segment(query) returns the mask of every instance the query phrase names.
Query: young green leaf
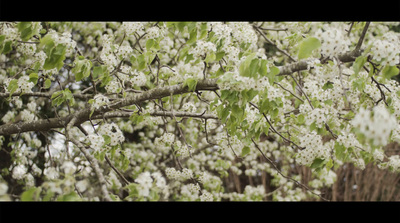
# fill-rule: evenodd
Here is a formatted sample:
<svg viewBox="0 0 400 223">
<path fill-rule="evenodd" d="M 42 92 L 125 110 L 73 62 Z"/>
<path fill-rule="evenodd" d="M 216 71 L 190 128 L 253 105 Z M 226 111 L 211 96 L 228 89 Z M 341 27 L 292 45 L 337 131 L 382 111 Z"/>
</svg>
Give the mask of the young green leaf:
<svg viewBox="0 0 400 223">
<path fill-rule="evenodd" d="M 367 57 L 365 56 L 359 56 L 359 58 L 358 56 L 353 64 L 353 66 L 354 74 L 357 75 L 358 73 L 364 65 L 367 60 Z"/>
<path fill-rule="evenodd" d="M 50 79 L 46 79 L 44 84 L 43 88 L 46 89 L 50 88 L 51 84 L 51 80 Z"/>
<path fill-rule="evenodd" d="M 189 91 L 194 91 L 196 89 L 197 81 L 196 79 L 191 78 L 187 78 L 184 82 L 183 86 L 184 84 L 184 86 L 188 86 Z"/>
<path fill-rule="evenodd" d="M 32 187 L 22 193 L 21 196 L 21 201 L 34 201 L 38 200 L 39 192 L 40 194 L 41 188 L 39 187 Z"/>
<path fill-rule="evenodd" d="M 14 93 L 18 88 L 18 80 L 16 79 L 14 79 L 10 81 L 8 86 L 7 89 L 10 93 L 10 95 Z"/>
<path fill-rule="evenodd" d="M 61 69 L 64 63 L 63 62 L 65 58 L 66 48 L 66 46 L 61 44 L 59 44 L 51 49 L 50 49 L 48 54 L 46 55 L 49 57 L 47 57 L 43 66 L 44 69 L 49 70 L 54 68 Z"/>
<path fill-rule="evenodd" d="M 17 24 L 17 28 L 20 33 L 21 33 L 21 37 L 22 41 L 26 41 L 30 39 L 34 34 L 35 36 L 33 24 L 32 22 L 20 22 Z"/>
<path fill-rule="evenodd" d="M 36 86 L 38 79 L 38 74 L 36 73 L 33 73 L 29 74 L 29 81 L 35 84 Z"/>
<path fill-rule="evenodd" d="M 247 155 L 250 151 L 250 147 L 249 146 L 245 146 L 242 148 L 241 155 L 242 157 Z"/>
<path fill-rule="evenodd" d="M 302 59 L 307 58 L 310 56 L 311 56 L 313 50 L 317 49 L 322 46 L 321 45 L 320 40 L 314 37 L 309 37 L 305 39 L 300 43 L 298 55 L 298 59 Z"/>
<path fill-rule="evenodd" d="M 382 72 L 382 76 L 387 79 L 389 79 L 398 74 L 399 74 L 399 70 L 396 66 L 392 66 L 386 65 L 383 70 Z"/>
</svg>

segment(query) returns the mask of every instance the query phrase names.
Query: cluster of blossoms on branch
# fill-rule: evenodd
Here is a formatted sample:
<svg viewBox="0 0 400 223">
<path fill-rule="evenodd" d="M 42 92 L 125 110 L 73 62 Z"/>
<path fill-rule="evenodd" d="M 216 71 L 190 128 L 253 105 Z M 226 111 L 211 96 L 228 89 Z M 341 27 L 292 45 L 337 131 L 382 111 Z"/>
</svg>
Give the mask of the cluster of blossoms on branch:
<svg viewBox="0 0 400 223">
<path fill-rule="evenodd" d="M 175 200 L 183 201 L 258 200 L 307 200 L 328 199 L 320 192 L 340 181 L 335 172 L 344 165 L 353 165 L 362 170 L 368 165 L 375 165 L 383 170 L 400 171 L 400 155 L 388 153 L 388 146 L 400 142 L 400 87 L 397 80 L 400 49 L 398 23 L 340 22 L 108 22 L 2 22 L 0 28 L 0 142 L 4 148 L 0 154 L 6 161 L 0 163 L 0 199 L 35 200 Z M 305 166 L 312 176 L 307 178 L 299 168 Z"/>
</svg>

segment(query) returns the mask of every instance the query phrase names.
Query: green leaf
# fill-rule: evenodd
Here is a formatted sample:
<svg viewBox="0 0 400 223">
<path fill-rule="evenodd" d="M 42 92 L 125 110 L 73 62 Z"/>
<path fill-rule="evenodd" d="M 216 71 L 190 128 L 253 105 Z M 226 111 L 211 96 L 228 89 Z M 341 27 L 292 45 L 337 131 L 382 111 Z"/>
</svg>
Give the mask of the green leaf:
<svg viewBox="0 0 400 223">
<path fill-rule="evenodd" d="M 221 60 L 224 55 L 225 57 L 225 52 L 223 51 L 216 53 L 215 61 L 217 61 Z"/>
<path fill-rule="evenodd" d="M 310 57 L 312 53 L 312 51 L 321 47 L 321 43 L 320 43 L 319 39 L 318 39 L 314 37 L 309 37 L 305 39 L 300 43 L 299 48 L 298 59 L 302 59 Z"/>
<path fill-rule="evenodd" d="M 29 74 L 29 81 L 35 84 L 36 86 L 38 79 L 38 74 L 36 73 L 33 73 Z"/>
<path fill-rule="evenodd" d="M 246 156 L 250 151 L 250 147 L 249 146 L 245 146 L 242 148 L 241 155 L 242 156 Z"/>
<path fill-rule="evenodd" d="M 259 69 L 259 59 L 256 58 L 252 60 L 249 67 L 249 76 L 255 78 L 257 78 L 257 72 Z"/>
<path fill-rule="evenodd" d="M 382 72 L 382 76 L 387 79 L 389 79 L 398 74 L 399 74 L 399 70 L 396 66 L 392 66 L 386 65 L 383 70 Z"/>
<path fill-rule="evenodd" d="M 209 55 L 208 53 L 204 61 L 207 63 L 208 66 L 208 63 L 214 61 L 216 59 L 216 55 L 214 53 L 210 53 Z"/>
<path fill-rule="evenodd" d="M 12 49 L 12 41 L 10 40 L 11 41 L 6 41 L 4 44 L 4 46 L 2 50 L 2 53 L 5 54 L 9 53 Z"/>
<path fill-rule="evenodd" d="M 3 52 L 5 44 L 4 42 L 5 38 L 5 35 L 0 35 L 0 53 L 4 53 Z"/>
<path fill-rule="evenodd" d="M 146 47 L 147 51 L 150 51 L 154 44 L 155 44 L 155 40 L 153 39 L 148 39 L 146 43 Z"/>
<path fill-rule="evenodd" d="M 333 82 L 327 81 L 322 88 L 323 90 L 332 89 L 333 89 Z"/>
<path fill-rule="evenodd" d="M 267 74 L 267 69 L 268 69 L 267 65 L 268 61 L 264 59 L 261 59 L 260 61 L 259 68 L 259 72 L 261 76 L 266 76 Z"/>
<path fill-rule="evenodd" d="M 270 85 L 274 85 L 273 84 L 276 80 L 276 75 L 279 74 L 280 71 L 278 67 L 274 66 L 270 67 L 270 72 L 266 75 L 269 81 Z"/>
<path fill-rule="evenodd" d="M 191 78 L 187 78 L 184 82 L 184 87 L 187 86 L 188 86 L 189 91 L 194 91 L 196 89 L 197 81 L 196 79 Z"/>
<path fill-rule="evenodd" d="M 190 36 L 189 39 L 186 43 L 186 44 L 190 44 L 194 43 L 197 39 L 197 29 L 195 28 L 190 32 Z"/>
<path fill-rule="evenodd" d="M 256 56 L 255 53 L 251 53 L 253 54 L 248 55 L 244 61 L 240 64 L 239 69 L 239 73 L 241 76 L 250 77 L 250 66 L 255 56 Z M 254 67 L 254 64 L 253 65 Z"/>
<path fill-rule="evenodd" d="M 353 64 L 354 75 L 357 75 L 361 69 L 364 65 L 367 60 L 367 57 L 365 56 L 359 56 L 359 58 L 358 56 Z"/>
<path fill-rule="evenodd" d="M 44 84 L 43 88 L 46 89 L 50 88 L 51 84 L 51 80 L 50 79 L 46 79 Z"/>
<path fill-rule="evenodd" d="M 81 79 L 86 78 L 90 76 L 91 66 L 92 68 L 92 62 L 89 60 L 82 58 L 77 58 L 79 59 L 75 61 L 75 67 L 70 71 L 74 73 L 75 73 L 75 77 L 76 81 L 80 81 Z"/>
<path fill-rule="evenodd" d="M 65 58 L 66 48 L 66 46 L 61 44 L 56 45 L 58 46 L 52 48 L 47 55 L 49 57 L 47 57 L 43 66 L 44 69 L 49 70 L 54 68 L 61 69 L 64 63 L 63 62 Z"/>
<path fill-rule="evenodd" d="M 362 92 L 365 89 L 366 85 L 365 80 L 361 78 L 353 80 L 352 84 L 353 88 L 353 89 L 357 89 Z"/>
<path fill-rule="evenodd" d="M 33 32 L 34 30 L 33 23 L 31 22 L 20 22 L 17 24 L 17 28 L 20 33 L 21 33 L 21 37 L 22 41 L 26 41 L 30 39 L 35 33 Z"/>
<path fill-rule="evenodd" d="M 313 169 L 321 168 L 322 167 L 324 163 L 324 159 L 318 158 L 316 158 L 313 162 L 310 167 Z"/>
<path fill-rule="evenodd" d="M 14 93 L 18 88 L 18 80 L 16 79 L 14 79 L 10 81 L 8 86 L 7 89 L 10 93 L 10 95 Z"/>
<path fill-rule="evenodd" d="M 21 201 L 34 201 L 38 200 L 38 196 L 41 190 L 41 188 L 36 187 L 32 187 L 25 191 L 21 194 Z"/>
<path fill-rule="evenodd" d="M 142 54 L 137 57 L 138 65 L 137 70 L 139 71 L 143 70 L 146 66 L 147 64 L 145 63 L 147 63 L 145 59 L 145 56 Z"/>
<path fill-rule="evenodd" d="M 328 171 L 332 168 L 334 164 L 332 159 L 330 157 L 328 161 L 326 164 L 326 170 Z"/>
</svg>

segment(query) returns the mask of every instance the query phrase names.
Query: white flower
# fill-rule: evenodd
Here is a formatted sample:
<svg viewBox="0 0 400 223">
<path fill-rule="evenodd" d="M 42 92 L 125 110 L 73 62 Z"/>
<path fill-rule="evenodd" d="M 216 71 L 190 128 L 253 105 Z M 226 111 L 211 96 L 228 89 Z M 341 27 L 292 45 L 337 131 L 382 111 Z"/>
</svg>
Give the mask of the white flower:
<svg viewBox="0 0 400 223">
<path fill-rule="evenodd" d="M 94 149 L 94 150 L 98 150 L 102 147 L 104 143 L 104 139 L 101 135 L 93 134 L 89 134 L 87 137 L 90 143 L 90 147 Z"/>
<path fill-rule="evenodd" d="M 21 120 L 27 122 L 33 121 L 35 117 L 35 115 L 33 113 L 26 109 L 25 109 L 20 113 L 21 115 Z"/>
<path fill-rule="evenodd" d="M 322 54 L 331 58 L 335 56 L 338 56 L 340 53 L 348 51 L 348 46 L 350 43 L 349 39 L 344 34 L 340 29 L 335 28 L 332 28 L 328 29 L 323 32 L 319 29 L 316 33 L 317 38 L 319 38 L 321 42 L 321 54 Z"/>
<path fill-rule="evenodd" d="M 0 183 L 0 196 L 6 194 L 8 190 L 8 185 L 5 183 Z"/>
<path fill-rule="evenodd" d="M 134 33 L 135 32 L 139 31 L 143 29 L 143 23 L 141 22 L 123 22 L 120 28 L 125 31 L 128 36 Z"/>
<path fill-rule="evenodd" d="M 359 111 L 355 116 L 351 122 L 352 125 L 357 128 L 368 138 L 373 139 L 373 143 L 376 145 L 387 145 L 390 134 L 397 126 L 397 122 L 395 117 L 389 113 L 386 107 L 377 105 L 373 108 L 372 112 L 361 107 Z"/>
<path fill-rule="evenodd" d="M 89 184 L 87 181 L 88 180 L 83 179 L 85 180 L 81 180 L 76 183 L 76 188 L 77 186 L 78 191 L 83 192 L 88 188 Z"/>
<path fill-rule="evenodd" d="M 212 194 L 204 190 L 203 190 L 201 195 L 200 196 L 200 200 L 203 201 L 213 201 L 213 197 Z"/>
<path fill-rule="evenodd" d="M 121 143 L 125 140 L 124 136 L 122 132 L 119 128 L 115 123 L 106 123 L 99 127 L 98 133 L 101 135 L 106 135 L 110 137 L 111 139 L 110 145 L 113 146 L 117 145 L 117 144 Z M 98 145 L 99 144 L 95 145 L 98 146 Z"/>
<path fill-rule="evenodd" d="M 397 171 L 400 167 L 400 159 L 399 155 L 393 155 L 389 157 L 389 159 L 388 166 L 392 168 L 393 168 L 394 171 Z"/>
<path fill-rule="evenodd" d="M 189 53 L 193 54 L 195 57 L 204 56 L 207 54 L 211 53 L 215 53 L 216 51 L 216 47 L 214 43 L 210 42 L 206 42 L 202 40 L 200 40 L 196 42 L 196 47 L 193 49 L 189 50 Z"/>
<path fill-rule="evenodd" d="M 151 178 L 151 174 L 147 171 L 142 173 L 135 179 L 135 182 L 139 184 L 138 190 L 139 192 L 139 196 L 141 196 L 148 197 L 149 195 L 150 189 L 152 186 L 153 179 Z"/>
<path fill-rule="evenodd" d="M 178 171 L 174 168 L 172 167 L 168 167 L 170 168 L 166 168 L 165 172 L 167 177 L 171 179 L 176 179 L 180 177 L 180 171 Z"/>
<path fill-rule="evenodd" d="M 108 97 L 105 96 L 99 93 L 100 94 L 95 95 L 93 99 L 94 99 L 94 101 L 92 105 L 91 104 L 92 109 L 97 109 L 109 103 L 109 101 Z"/>
<path fill-rule="evenodd" d="M 107 91 L 107 93 L 118 93 L 122 90 L 122 86 L 118 79 L 113 79 L 113 80 L 109 82 L 110 83 L 106 85 L 105 88 Z"/>
<path fill-rule="evenodd" d="M 76 167 L 74 163 L 70 161 L 64 161 L 60 168 L 63 170 L 65 174 L 72 174 L 76 171 Z"/>
<path fill-rule="evenodd" d="M 59 174 L 55 167 L 47 167 L 44 171 L 44 175 L 48 176 L 46 177 L 50 179 L 55 179 L 59 177 Z"/>
<path fill-rule="evenodd" d="M 12 173 L 12 177 L 15 179 L 22 179 L 26 173 L 27 171 L 27 167 L 23 165 L 18 165 L 14 167 Z"/>
<path fill-rule="evenodd" d="M 145 86 L 147 81 L 146 75 L 142 72 L 137 72 L 135 69 L 134 74 L 134 75 L 135 76 L 131 77 L 130 81 L 132 85 L 140 87 L 143 86 Z"/>
<path fill-rule="evenodd" d="M 4 123 L 8 123 L 12 121 L 15 117 L 15 115 L 14 111 L 9 110 L 2 118 L 2 120 Z"/>
<path fill-rule="evenodd" d="M 31 90 L 34 86 L 34 83 L 30 82 L 29 81 L 29 77 L 27 76 L 23 76 L 18 79 L 18 87 L 21 93 L 30 93 L 33 91 Z"/>
<path fill-rule="evenodd" d="M 36 110 L 37 105 L 35 101 L 32 101 L 28 103 L 27 106 L 28 110 L 32 112 L 35 112 Z"/>
</svg>

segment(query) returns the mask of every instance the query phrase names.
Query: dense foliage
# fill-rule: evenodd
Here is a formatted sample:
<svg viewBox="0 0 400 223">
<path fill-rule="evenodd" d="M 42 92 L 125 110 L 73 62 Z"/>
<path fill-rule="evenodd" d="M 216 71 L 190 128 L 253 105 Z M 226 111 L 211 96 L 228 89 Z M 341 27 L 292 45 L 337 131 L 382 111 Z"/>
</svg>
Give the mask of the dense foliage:
<svg viewBox="0 0 400 223">
<path fill-rule="evenodd" d="M 386 152 L 386 145 L 400 141 L 400 87 L 397 81 L 400 47 L 399 24 L 394 22 L 116 22 L 1 22 L 0 27 L 0 170 L 0 199 L 5 200 L 19 200 L 56 201 L 75 200 L 178 201 L 329 200 L 320 190 L 331 187 L 338 180 L 335 170 L 346 165 L 353 165 L 361 171 L 369 164 L 393 172 L 400 172 L 400 156 Z M 311 179 L 304 180 L 300 167 L 310 168 L 312 174 Z"/>
</svg>

